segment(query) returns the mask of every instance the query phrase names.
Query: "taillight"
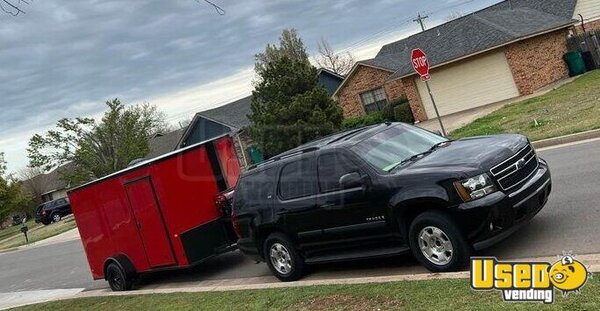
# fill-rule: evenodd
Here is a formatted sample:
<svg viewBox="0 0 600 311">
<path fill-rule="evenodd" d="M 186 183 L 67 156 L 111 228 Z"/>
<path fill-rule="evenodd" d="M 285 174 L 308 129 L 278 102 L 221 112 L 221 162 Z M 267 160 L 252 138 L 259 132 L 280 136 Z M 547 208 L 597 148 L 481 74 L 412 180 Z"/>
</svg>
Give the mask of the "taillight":
<svg viewBox="0 0 600 311">
<path fill-rule="evenodd" d="M 224 217 L 227 217 L 231 215 L 231 202 L 233 195 L 234 190 L 230 190 L 230 191 L 219 193 L 215 198 L 215 204 L 217 208 L 219 213 Z"/>
</svg>

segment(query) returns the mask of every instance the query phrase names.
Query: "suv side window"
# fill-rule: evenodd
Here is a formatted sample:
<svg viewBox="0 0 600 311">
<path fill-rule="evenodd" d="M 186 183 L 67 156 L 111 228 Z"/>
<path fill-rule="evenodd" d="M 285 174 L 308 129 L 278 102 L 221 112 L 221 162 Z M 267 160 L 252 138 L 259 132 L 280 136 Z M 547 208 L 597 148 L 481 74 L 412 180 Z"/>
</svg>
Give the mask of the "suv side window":
<svg viewBox="0 0 600 311">
<path fill-rule="evenodd" d="M 60 199 L 56 201 L 55 205 L 57 206 L 66 205 L 66 203 L 67 203 L 65 199 Z"/>
<path fill-rule="evenodd" d="M 317 194 L 317 186 L 316 169 L 314 163 L 314 157 L 306 157 L 287 164 L 281 169 L 279 184 L 279 193 L 282 199 L 286 200 L 308 196 Z"/>
<path fill-rule="evenodd" d="M 340 190 L 339 179 L 346 174 L 359 171 L 357 166 L 346 156 L 340 153 L 328 153 L 320 156 L 318 160 L 318 167 L 319 185 L 321 193 L 331 192 L 333 191 Z"/>
</svg>

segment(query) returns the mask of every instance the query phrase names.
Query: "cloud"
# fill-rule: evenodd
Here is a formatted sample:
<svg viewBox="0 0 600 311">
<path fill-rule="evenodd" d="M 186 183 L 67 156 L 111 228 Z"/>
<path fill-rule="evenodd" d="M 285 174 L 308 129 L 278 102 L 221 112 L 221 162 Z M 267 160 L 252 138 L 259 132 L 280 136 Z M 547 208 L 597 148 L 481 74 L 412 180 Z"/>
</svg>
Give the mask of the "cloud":
<svg viewBox="0 0 600 311">
<path fill-rule="evenodd" d="M 160 106 L 172 121 L 188 118 L 196 112 L 222 104 L 250 93 L 254 55 L 262 50 L 267 43 L 276 42 L 282 28 L 297 27 L 310 53 L 315 53 L 317 41 L 323 36 L 337 49 L 349 48 L 359 59 L 373 57 L 381 44 L 397 39 L 416 28 L 414 24 L 406 22 L 424 5 L 410 0 L 391 1 L 387 0 L 369 1 L 348 0 L 328 1 L 263 1 L 257 0 L 235 1 L 216 0 L 228 13 L 224 16 L 217 15 L 212 7 L 192 0 L 152 1 L 88 0 L 56 0 L 52 1 L 33 1 L 27 8 L 27 14 L 16 17 L 1 16 L 0 41 L 0 95 L 0 130 L 3 134 L 0 144 L 0 151 L 6 152 L 10 170 L 15 170 L 26 165 L 26 142 L 31 135 L 51 128 L 60 118 L 97 115 L 105 109 L 104 101 L 117 97 L 128 103 L 149 102 Z"/>
</svg>

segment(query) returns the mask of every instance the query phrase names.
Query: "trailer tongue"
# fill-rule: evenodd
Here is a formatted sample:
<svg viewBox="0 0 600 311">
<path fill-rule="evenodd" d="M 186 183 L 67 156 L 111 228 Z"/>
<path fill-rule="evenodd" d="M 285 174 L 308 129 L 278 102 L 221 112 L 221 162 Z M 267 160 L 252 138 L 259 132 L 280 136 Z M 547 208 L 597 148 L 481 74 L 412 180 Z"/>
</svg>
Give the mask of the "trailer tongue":
<svg viewBox="0 0 600 311">
<path fill-rule="evenodd" d="M 240 174 L 240 167 L 231 136 L 226 135 L 179 150 L 151 160 L 140 162 L 129 168 L 73 189 L 68 194 L 94 280 L 105 278 L 114 291 L 131 290 L 132 282 L 139 274 L 160 270 L 191 267 L 217 255 L 235 248 L 236 237 L 231 225 L 230 215 L 223 215 L 223 209 L 215 202 L 219 193 L 235 186 Z"/>
</svg>

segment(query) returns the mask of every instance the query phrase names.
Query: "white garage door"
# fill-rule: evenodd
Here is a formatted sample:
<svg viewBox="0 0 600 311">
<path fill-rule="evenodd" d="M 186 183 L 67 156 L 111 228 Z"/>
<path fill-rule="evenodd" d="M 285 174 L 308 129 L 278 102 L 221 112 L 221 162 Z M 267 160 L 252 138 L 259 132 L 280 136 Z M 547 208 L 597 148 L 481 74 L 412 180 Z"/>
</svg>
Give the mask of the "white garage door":
<svg viewBox="0 0 600 311">
<path fill-rule="evenodd" d="M 440 115 L 446 115 L 493 103 L 519 96 L 519 92 L 515 83 L 504 53 L 498 52 L 475 57 L 437 69 L 432 70 L 430 84 Z M 424 82 L 417 78 L 417 86 L 427 114 L 428 118 L 435 119 L 436 115 Z"/>
</svg>

